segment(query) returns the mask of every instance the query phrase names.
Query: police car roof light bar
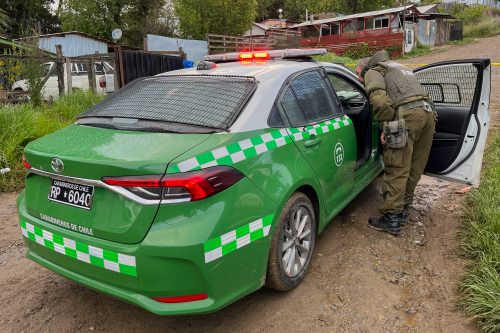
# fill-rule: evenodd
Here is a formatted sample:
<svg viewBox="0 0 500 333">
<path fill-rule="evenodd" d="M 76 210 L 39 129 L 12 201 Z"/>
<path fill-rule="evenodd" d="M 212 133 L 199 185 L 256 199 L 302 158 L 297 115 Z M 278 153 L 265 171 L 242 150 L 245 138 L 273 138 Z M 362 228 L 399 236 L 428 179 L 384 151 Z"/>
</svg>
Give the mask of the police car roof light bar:
<svg viewBox="0 0 500 333">
<path fill-rule="evenodd" d="M 323 48 L 315 48 L 313 49 L 294 49 L 272 50 L 266 51 L 244 52 L 236 52 L 217 54 L 207 55 L 203 58 L 207 61 L 223 62 L 243 60 L 262 59 L 281 59 L 292 58 L 309 57 L 309 56 L 326 54 L 327 50 Z"/>
</svg>

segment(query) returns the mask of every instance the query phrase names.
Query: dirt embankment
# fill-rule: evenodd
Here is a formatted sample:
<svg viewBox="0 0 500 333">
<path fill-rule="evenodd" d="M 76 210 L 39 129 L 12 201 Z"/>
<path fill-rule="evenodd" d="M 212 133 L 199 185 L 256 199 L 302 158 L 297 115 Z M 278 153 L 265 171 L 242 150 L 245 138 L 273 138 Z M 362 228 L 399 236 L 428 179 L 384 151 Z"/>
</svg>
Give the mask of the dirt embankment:
<svg viewBox="0 0 500 333">
<path fill-rule="evenodd" d="M 463 271 L 464 261 L 458 256 L 456 235 L 460 222 L 460 205 L 463 195 L 456 192 L 464 186 L 425 177 L 417 188 L 418 198 L 409 224 L 401 237 L 394 237 L 366 228 L 367 217 L 376 215 L 381 204 L 378 180 L 367 188 L 329 225 L 318 240 L 313 263 L 304 283 L 292 292 L 282 294 L 263 289 L 239 301 L 216 313 L 202 316 L 160 317 L 75 284 L 23 258 L 24 249 L 15 209 L 15 194 L 0 194 L 0 302 L 3 308 L 0 314 L 1 332 L 87 332 L 91 331 L 122 332 L 192 331 L 257 332 L 283 331 L 290 332 L 318 331 L 323 332 L 478 332 L 477 324 L 456 308 L 456 286 Z M 421 63 L 460 58 L 475 58 L 483 56 L 499 61 L 500 38 L 494 37 L 461 47 L 446 47 L 432 55 L 405 61 L 409 63 Z M 500 67 L 493 70 L 491 105 L 492 117 L 497 120 L 500 110 Z"/>
</svg>

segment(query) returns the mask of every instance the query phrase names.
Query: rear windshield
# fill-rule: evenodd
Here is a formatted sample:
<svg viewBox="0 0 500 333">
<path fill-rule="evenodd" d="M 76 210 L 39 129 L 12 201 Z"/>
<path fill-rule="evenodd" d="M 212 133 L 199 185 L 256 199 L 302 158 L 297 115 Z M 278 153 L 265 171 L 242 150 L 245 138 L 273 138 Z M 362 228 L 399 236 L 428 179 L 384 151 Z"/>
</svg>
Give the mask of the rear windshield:
<svg viewBox="0 0 500 333">
<path fill-rule="evenodd" d="M 202 75 L 163 76 L 138 79 L 96 105 L 84 113 L 80 114 L 78 118 L 92 118 L 93 123 L 100 118 L 127 118 L 149 121 L 155 121 L 225 130 L 230 127 L 254 91 L 257 83 L 253 77 Z M 103 123 L 107 122 L 103 119 Z"/>
</svg>

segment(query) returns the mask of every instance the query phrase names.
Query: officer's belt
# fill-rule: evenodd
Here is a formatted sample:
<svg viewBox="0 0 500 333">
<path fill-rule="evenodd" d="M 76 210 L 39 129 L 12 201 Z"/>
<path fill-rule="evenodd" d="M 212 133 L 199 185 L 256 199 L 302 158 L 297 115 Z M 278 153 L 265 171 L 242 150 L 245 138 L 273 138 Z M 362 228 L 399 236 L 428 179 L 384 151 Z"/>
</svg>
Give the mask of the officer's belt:
<svg viewBox="0 0 500 333">
<path fill-rule="evenodd" d="M 419 101 L 415 101 L 404 104 L 398 107 L 398 111 L 401 112 L 411 109 L 422 107 L 425 111 L 429 112 L 433 112 L 433 108 L 431 104 L 423 100 L 417 100 Z"/>
</svg>

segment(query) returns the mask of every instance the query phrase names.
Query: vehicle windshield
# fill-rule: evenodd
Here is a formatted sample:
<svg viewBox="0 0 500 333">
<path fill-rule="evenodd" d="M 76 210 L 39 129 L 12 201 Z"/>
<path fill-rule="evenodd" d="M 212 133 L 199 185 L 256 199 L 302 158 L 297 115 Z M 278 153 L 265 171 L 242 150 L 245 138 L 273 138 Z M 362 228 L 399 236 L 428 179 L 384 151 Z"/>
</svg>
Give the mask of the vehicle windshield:
<svg viewBox="0 0 500 333">
<path fill-rule="evenodd" d="M 174 76 L 160 76 L 138 79 L 112 95 L 78 117 L 79 119 L 92 118 L 91 122 L 85 124 L 98 126 L 101 118 L 103 127 L 111 125 L 109 118 L 134 119 L 184 125 L 200 128 L 205 128 L 210 131 L 219 130 L 227 130 L 236 119 L 255 89 L 257 84 L 255 78 L 251 77 L 211 75 L 178 75 Z M 132 122 L 126 127 L 133 130 L 134 123 L 138 124 L 142 122 Z"/>
</svg>

